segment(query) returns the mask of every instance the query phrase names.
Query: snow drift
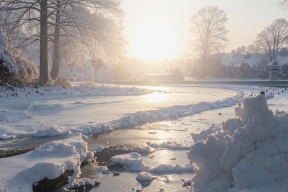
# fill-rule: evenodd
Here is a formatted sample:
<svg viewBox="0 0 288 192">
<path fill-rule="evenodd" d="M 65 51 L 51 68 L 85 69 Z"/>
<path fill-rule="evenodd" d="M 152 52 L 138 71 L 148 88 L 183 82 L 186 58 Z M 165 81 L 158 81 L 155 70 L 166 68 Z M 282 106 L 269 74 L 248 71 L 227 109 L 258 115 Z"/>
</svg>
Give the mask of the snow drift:
<svg viewBox="0 0 288 192">
<path fill-rule="evenodd" d="M 55 179 L 68 170 L 73 170 L 74 174 L 70 178 L 68 186 L 70 187 L 74 185 L 74 182 L 80 182 L 76 180 L 79 176 L 81 172 L 80 168 L 81 162 L 86 162 L 89 158 L 93 157 L 93 153 L 89 152 L 87 147 L 87 143 L 82 139 L 81 134 L 78 134 L 64 140 L 58 141 L 54 141 L 46 143 L 34 150 L 26 154 L 16 156 L 7 158 L 1 159 L 0 164 L 1 169 L 0 180 L 0 192 L 9 191 L 19 191 L 32 192 L 32 185 L 41 180 L 45 178 L 50 179 Z"/>
<path fill-rule="evenodd" d="M 286 169 L 288 161 L 288 131 L 287 126 L 288 118 L 288 114 L 277 111 L 274 113 L 268 109 L 264 92 L 258 96 L 242 99 L 239 106 L 235 107 L 235 117 L 224 122 L 218 127 L 214 126 L 207 130 L 203 131 L 199 134 L 191 134 L 195 143 L 191 147 L 187 153 L 188 159 L 192 162 L 197 164 L 199 168 L 196 173 L 192 178 L 192 183 L 191 192 L 201 192 L 205 191 L 212 192 L 220 192 L 227 191 L 232 192 L 245 191 L 272 191 L 281 191 L 284 186 L 288 186 L 287 181 L 288 169 Z M 270 186 L 266 188 L 262 186 Z"/>
</svg>

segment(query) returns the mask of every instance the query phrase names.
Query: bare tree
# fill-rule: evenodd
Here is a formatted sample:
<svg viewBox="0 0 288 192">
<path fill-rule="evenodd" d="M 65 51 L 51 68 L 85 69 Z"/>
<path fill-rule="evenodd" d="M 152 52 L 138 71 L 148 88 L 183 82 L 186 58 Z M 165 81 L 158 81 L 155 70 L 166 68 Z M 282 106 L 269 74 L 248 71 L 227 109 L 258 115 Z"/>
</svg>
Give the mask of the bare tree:
<svg viewBox="0 0 288 192">
<path fill-rule="evenodd" d="M 60 23 L 61 15 L 60 8 L 61 10 L 60 1 L 58 0 L 56 2 L 57 11 L 56 9 L 55 18 L 54 37 L 53 41 L 54 47 L 52 58 L 52 68 L 50 74 L 50 75 L 52 79 L 56 79 L 58 76 L 60 65 Z"/>
<path fill-rule="evenodd" d="M 228 20 L 225 12 L 217 7 L 213 6 L 208 6 L 203 8 L 202 8 L 190 19 L 191 25 L 191 32 L 193 37 L 192 44 L 194 51 L 197 55 L 201 57 L 202 61 L 202 77 L 206 76 L 205 75 L 205 66 L 207 62 L 209 57 L 211 54 L 220 53 L 223 49 L 228 41 L 226 36 L 228 32 L 225 26 Z"/>
<path fill-rule="evenodd" d="M 259 51 L 259 46 L 258 48 L 255 44 L 252 44 L 248 45 L 248 52 L 252 54 L 259 53 L 260 49 Z"/>
<path fill-rule="evenodd" d="M 287 43 L 288 37 L 288 22 L 284 19 L 275 19 L 270 26 L 265 28 L 262 32 L 257 35 L 257 39 L 254 43 L 259 47 L 262 52 L 266 53 L 270 61 L 276 60 L 279 50 Z"/>
<path fill-rule="evenodd" d="M 39 84 L 41 85 L 45 85 L 49 79 L 48 72 L 48 32 L 47 28 L 48 20 L 48 9 L 47 0 L 41 0 L 40 3 L 40 46 L 40 71 Z"/>
<path fill-rule="evenodd" d="M 25 33 L 26 36 L 22 42 L 18 43 L 18 46 L 27 46 L 39 40 L 40 40 L 40 81 L 47 82 L 49 78 L 48 71 L 48 48 L 44 49 L 44 43 L 46 48 L 49 40 L 54 50 L 52 56 L 53 66 L 50 74 L 52 78 L 57 78 L 59 70 L 60 56 L 60 45 L 62 40 L 72 42 L 74 49 L 85 49 L 85 51 L 89 52 L 91 57 L 95 57 L 95 46 L 100 47 L 107 52 L 113 49 L 107 42 L 110 42 L 114 40 L 119 42 L 123 41 L 121 34 L 119 25 L 121 25 L 122 11 L 120 8 L 120 0 L 45 0 L 29 0 L 25 1 L 11 0 L 2 0 L 0 3 L 0 14 L 5 17 L 2 20 L 3 31 L 7 34 L 16 34 L 17 37 L 21 33 Z M 111 22 L 115 24 L 107 30 L 107 25 L 111 26 Z M 105 31 L 101 29 L 105 27 Z"/>
<path fill-rule="evenodd" d="M 246 46 L 241 46 L 241 54 L 246 54 L 247 53 L 247 49 Z"/>
<path fill-rule="evenodd" d="M 99 51 L 102 50 L 106 55 L 110 56 L 121 55 L 119 52 L 124 53 L 119 50 L 124 50 L 123 46 L 124 44 L 124 39 L 121 33 L 122 27 L 122 20 L 123 14 L 120 8 L 120 0 L 87 0 L 83 1 L 75 0 L 74 1 L 68 0 L 61 1 L 57 0 L 57 6 L 55 28 L 53 43 L 54 43 L 53 66 L 50 74 L 52 78 L 57 78 L 59 69 L 60 57 L 59 51 L 60 43 L 59 43 L 61 37 L 63 43 L 72 42 L 72 47 L 76 53 L 81 50 L 88 52 L 92 60 L 97 60 L 97 57 L 101 57 Z"/>
</svg>

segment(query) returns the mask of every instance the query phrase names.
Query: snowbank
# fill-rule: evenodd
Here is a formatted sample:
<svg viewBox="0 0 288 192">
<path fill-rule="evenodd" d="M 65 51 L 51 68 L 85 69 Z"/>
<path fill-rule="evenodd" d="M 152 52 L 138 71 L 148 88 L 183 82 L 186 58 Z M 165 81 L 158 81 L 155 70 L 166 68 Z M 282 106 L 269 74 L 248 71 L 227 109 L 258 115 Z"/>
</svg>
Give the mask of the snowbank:
<svg viewBox="0 0 288 192">
<path fill-rule="evenodd" d="M 82 138 L 81 135 L 76 135 L 71 137 L 64 140 L 59 141 L 55 141 L 49 142 L 44 144 L 38 148 L 28 153 L 22 155 L 6 158 L 1 159 L 0 164 L 1 169 L 0 180 L 0 191 L 19 191 L 32 192 L 32 185 L 41 180 L 45 178 L 50 179 L 55 179 L 68 170 L 74 170 L 74 174 L 70 178 L 69 182 L 72 184 L 80 174 L 80 168 L 81 162 L 87 161 L 87 158 L 91 158 L 91 153 L 88 151 L 87 144 Z"/>
<path fill-rule="evenodd" d="M 131 171 L 139 171 L 157 173 L 164 173 L 171 172 L 169 173 L 182 172 L 193 172 L 195 167 L 191 164 L 160 164 L 156 166 L 150 166 L 145 164 L 140 154 L 136 152 L 132 152 L 132 153 L 121 155 L 112 156 L 110 165 L 119 164 L 121 164 L 125 168 Z"/>
<path fill-rule="evenodd" d="M 142 89 L 134 87 L 125 87 L 105 85 L 97 85 L 89 84 L 87 85 L 76 85 L 68 89 L 64 89 L 60 86 L 44 87 L 40 87 L 35 89 L 34 87 L 14 88 L 14 90 L 8 90 L 4 87 L 0 87 L 0 97 L 6 97 L 10 96 L 17 97 L 23 97 L 56 96 L 84 96 L 119 96 L 142 95 L 150 93 L 153 91 L 151 91 L 146 89 Z M 75 104 L 82 104 L 82 101 L 77 101 L 79 102 L 75 102 Z"/>
<path fill-rule="evenodd" d="M 286 169 L 288 160 L 288 131 L 287 126 L 288 118 L 288 114 L 277 111 L 274 113 L 268 109 L 264 93 L 257 96 L 248 98 L 242 100 L 239 106 L 235 108 L 235 113 L 236 117 L 223 122 L 220 127 L 214 127 L 199 134 L 191 134 L 195 142 L 187 153 L 187 155 L 190 161 L 197 164 L 199 168 L 196 172 L 192 179 L 192 192 L 201 192 L 205 191 L 212 192 L 218 192 L 227 191 L 231 192 L 246 191 L 259 191 L 263 192 L 274 191 L 280 191 L 287 186 L 287 181 L 288 169 Z M 266 188 L 262 186 L 270 186 Z M 275 188 L 277 190 L 270 190 Z"/>
<path fill-rule="evenodd" d="M 68 130 L 67 130 L 63 127 L 55 125 L 55 126 L 42 130 L 37 131 L 33 136 L 36 137 L 46 137 L 50 136 L 48 137 L 57 136 L 64 136 L 69 135 L 72 133 Z"/>
<path fill-rule="evenodd" d="M 246 94 L 242 91 L 238 91 L 237 94 L 233 97 L 222 100 L 214 102 L 202 102 L 195 104 L 179 106 L 175 106 L 154 110 L 137 112 L 126 116 L 117 120 L 115 120 L 109 123 L 93 125 L 85 126 L 70 131 L 77 132 L 81 131 L 82 134 L 88 134 L 108 132 L 118 129 L 129 128 L 147 123 L 158 121 L 176 119 L 183 117 L 190 116 L 204 111 L 232 106 L 238 103 L 239 99 L 244 98 L 242 97 Z M 178 147 L 183 147 L 182 145 Z"/>
</svg>

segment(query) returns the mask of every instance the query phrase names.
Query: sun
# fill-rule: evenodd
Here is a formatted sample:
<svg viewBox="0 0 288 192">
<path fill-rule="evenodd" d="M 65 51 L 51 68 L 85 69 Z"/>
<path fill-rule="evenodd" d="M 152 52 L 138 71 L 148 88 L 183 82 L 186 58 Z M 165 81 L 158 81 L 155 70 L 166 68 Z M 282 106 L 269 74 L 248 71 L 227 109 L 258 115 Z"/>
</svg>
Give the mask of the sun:
<svg viewBox="0 0 288 192">
<path fill-rule="evenodd" d="M 167 22 L 169 21 L 157 20 L 147 21 L 142 23 L 140 27 L 139 27 L 132 43 L 132 48 L 133 54 L 137 57 L 142 59 L 160 61 L 160 60 L 173 58 L 175 53 L 175 35 L 172 23 Z"/>
</svg>

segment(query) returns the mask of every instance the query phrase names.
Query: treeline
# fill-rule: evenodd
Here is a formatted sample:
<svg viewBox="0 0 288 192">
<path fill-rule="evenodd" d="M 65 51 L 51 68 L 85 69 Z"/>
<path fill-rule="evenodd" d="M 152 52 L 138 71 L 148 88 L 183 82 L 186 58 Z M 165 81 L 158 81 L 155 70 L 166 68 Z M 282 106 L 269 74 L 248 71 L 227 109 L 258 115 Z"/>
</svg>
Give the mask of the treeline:
<svg viewBox="0 0 288 192">
<path fill-rule="evenodd" d="M 246 63 L 242 63 L 239 67 L 235 66 L 227 66 L 223 64 L 221 64 L 217 66 L 211 66 L 207 69 L 206 70 L 206 77 L 209 78 L 238 78 L 242 79 L 249 78 L 254 78 L 267 79 L 269 76 L 269 70 L 266 66 L 262 65 L 258 65 L 252 66 Z M 189 75 L 190 77 L 197 78 L 195 79 L 201 78 L 201 70 L 198 66 L 194 66 L 191 71 Z"/>
<path fill-rule="evenodd" d="M 255 64 L 251 66 L 248 63 L 242 62 L 239 66 L 227 65 L 222 64 L 217 58 L 215 61 L 209 64 L 209 68 L 206 69 L 206 77 L 209 78 L 237 78 L 244 79 L 248 78 L 252 79 L 254 78 L 261 79 L 265 79 L 269 78 L 269 68 L 267 67 L 268 61 L 264 60 L 262 60 L 259 64 Z M 201 78 L 201 72 L 202 72 L 201 68 L 197 65 L 193 65 L 190 70 L 189 76 L 196 79 Z M 278 76 L 279 79 L 288 79 L 288 63 L 281 66 L 280 69 Z"/>
</svg>

